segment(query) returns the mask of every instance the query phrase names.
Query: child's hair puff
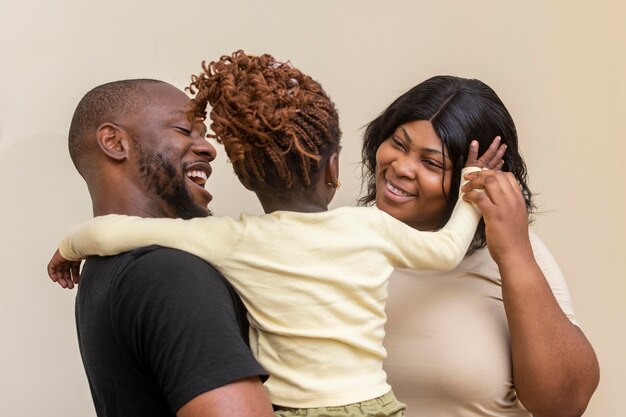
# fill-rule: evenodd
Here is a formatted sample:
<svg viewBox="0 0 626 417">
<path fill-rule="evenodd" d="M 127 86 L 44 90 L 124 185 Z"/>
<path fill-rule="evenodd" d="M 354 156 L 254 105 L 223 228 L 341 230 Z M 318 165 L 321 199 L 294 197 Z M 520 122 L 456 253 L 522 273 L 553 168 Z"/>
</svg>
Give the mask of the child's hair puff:
<svg viewBox="0 0 626 417">
<path fill-rule="evenodd" d="M 252 56 L 240 50 L 207 65 L 202 62 L 203 72 L 193 76 L 188 90 L 195 95 L 191 105 L 194 116 L 206 118 L 207 102 L 211 107 L 210 115 L 212 135 L 208 135 L 223 145 L 237 175 L 250 184 L 266 184 L 291 188 L 295 178 L 304 187 L 311 185 L 315 180 L 320 160 L 339 147 L 340 132 L 337 113 L 334 104 L 326 94 L 319 83 L 292 66 L 289 62 L 279 62 L 270 55 Z"/>
</svg>

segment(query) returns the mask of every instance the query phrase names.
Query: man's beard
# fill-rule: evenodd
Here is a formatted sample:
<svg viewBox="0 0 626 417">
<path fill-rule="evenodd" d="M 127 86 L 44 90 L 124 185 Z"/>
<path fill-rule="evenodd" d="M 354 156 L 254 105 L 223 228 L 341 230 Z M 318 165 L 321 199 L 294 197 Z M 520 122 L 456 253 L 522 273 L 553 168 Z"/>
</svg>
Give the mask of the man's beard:
<svg viewBox="0 0 626 417">
<path fill-rule="evenodd" d="M 140 174 L 142 179 L 148 190 L 160 198 L 177 217 L 184 219 L 188 219 L 207 216 L 207 209 L 197 204 L 190 193 L 186 186 L 185 177 L 178 172 L 174 165 L 167 161 L 162 155 L 148 151 L 143 147 L 136 144 L 138 149 Z"/>
</svg>

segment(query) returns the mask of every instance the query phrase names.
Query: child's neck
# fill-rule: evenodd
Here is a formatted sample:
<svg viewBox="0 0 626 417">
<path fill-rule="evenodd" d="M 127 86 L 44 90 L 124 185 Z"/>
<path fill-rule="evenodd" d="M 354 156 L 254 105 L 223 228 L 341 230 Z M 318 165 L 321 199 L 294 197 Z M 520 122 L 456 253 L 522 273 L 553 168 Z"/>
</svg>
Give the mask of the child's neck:
<svg viewBox="0 0 626 417">
<path fill-rule="evenodd" d="M 289 211 L 305 213 L 312 213 L 323 212 L 328 210 L 327 204 L 323 204 L 322 202 L 310 201 L 299 199 L 294 201 L 269 199 L 258 196 L 265 213 L 271 213 L 275 211 Z"/>
<path fill-rule="evenodd" d="M 311 187 L 288 190 L 283 190 L 283 192 L 278 192 L 270 190 L 256 190 L 255 192 L 266 214 L 278 211 L 289 211 L 303 213 L 316 213 L 328 211 L 328 205 L 331 201 L 335 193 L 336 188 L 330 186 L 324 181 L 325 177 L 320 175 L 315 185 Z"/>
</svg>

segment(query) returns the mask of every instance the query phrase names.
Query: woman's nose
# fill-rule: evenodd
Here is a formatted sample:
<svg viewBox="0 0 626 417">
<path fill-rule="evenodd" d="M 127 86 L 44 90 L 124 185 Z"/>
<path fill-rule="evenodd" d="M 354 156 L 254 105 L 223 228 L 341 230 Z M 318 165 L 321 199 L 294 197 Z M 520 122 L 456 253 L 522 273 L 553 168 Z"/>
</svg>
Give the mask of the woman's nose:
<svg viewBox="0 0 626 417">
<path fill-rule="evenodd" d="M 392 162 L 391 166 L 395 173 L 399 177 L 404 177 L 410 179 L 415 179 L 417 176 L 417 163 L 409 158 L 399 158 Z"/>
</svg>

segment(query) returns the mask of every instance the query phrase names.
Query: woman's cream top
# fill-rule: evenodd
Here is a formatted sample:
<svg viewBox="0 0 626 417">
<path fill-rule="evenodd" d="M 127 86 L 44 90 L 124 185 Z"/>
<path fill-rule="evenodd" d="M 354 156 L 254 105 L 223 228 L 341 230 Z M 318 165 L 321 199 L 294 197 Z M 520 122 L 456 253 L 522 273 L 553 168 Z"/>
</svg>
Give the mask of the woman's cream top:
<svg viewBox="0 0 626 417">
<path fill-rule="evenodd" d="M 439 417 L 530 416 L 518 400 L 513 386 L 509 334 L 502 298 L 500 277 L 497 266 L 490 256 L 488 249 L 484 248 L 467 257 L 451 272 L 396 270 L 389 279 L 389 296 L 386 309 L 388 319 L 384 344 L 388 354 L 384 364 L 388 379 L 398 399 L 408 404 L 407 417 Z M 531 241 L 536 258 L 562 310 L 573 323 L 577 324 L 566 283 L 556 262 L 541 240 L 531 232 Z"/>
</svg>

